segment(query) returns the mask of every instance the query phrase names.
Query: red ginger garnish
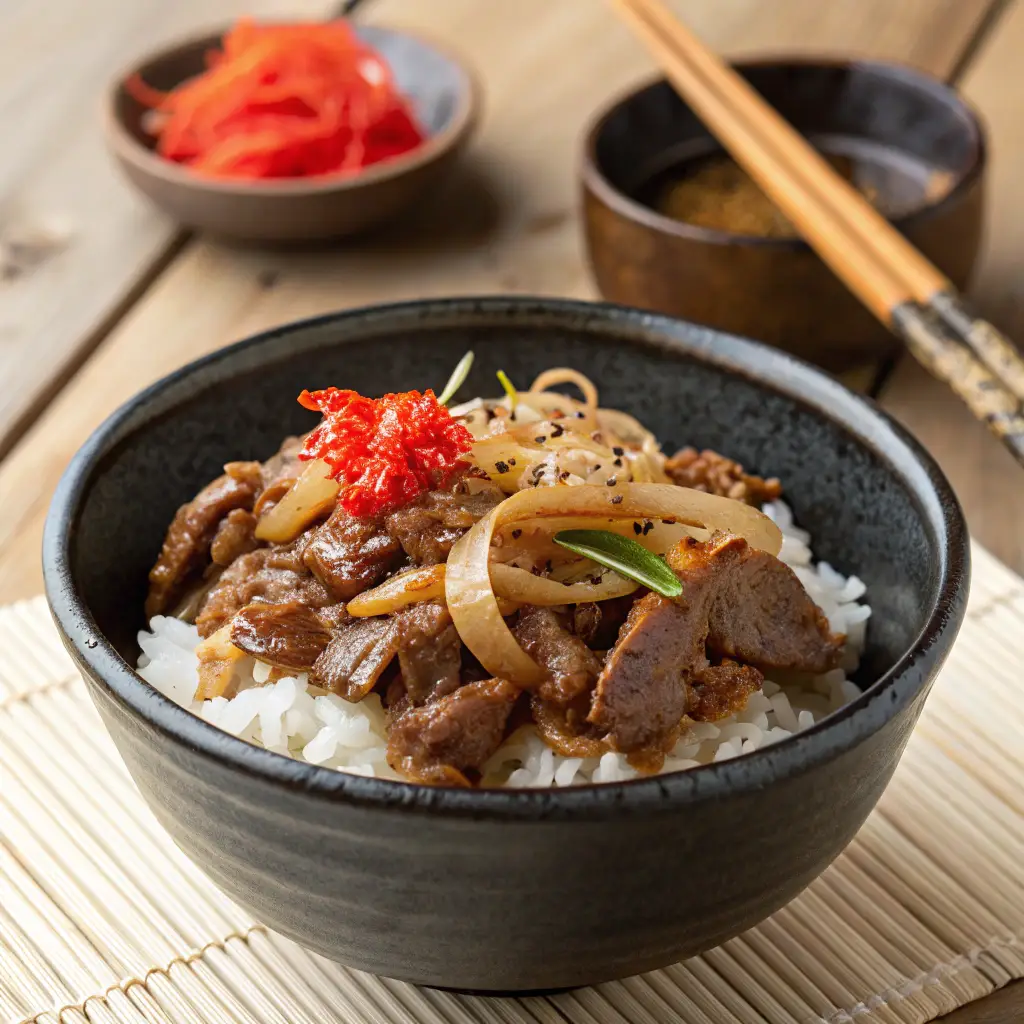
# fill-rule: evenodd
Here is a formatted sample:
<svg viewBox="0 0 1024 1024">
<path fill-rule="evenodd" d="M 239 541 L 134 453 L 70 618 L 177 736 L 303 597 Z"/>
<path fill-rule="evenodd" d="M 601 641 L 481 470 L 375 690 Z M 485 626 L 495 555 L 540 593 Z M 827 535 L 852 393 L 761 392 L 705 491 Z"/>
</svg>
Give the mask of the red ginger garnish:
<svg viewBox="0 0 1024 1024">
<path fill-rule="evenodd" d="M 369 165 L 400 155 L 424 144 L 425 136 L 385 61 L 343 21 L 288 24 L 258 24 L 243 18 L 224 36 L 220 48 L 207 55 L 207 70 L 166 93 L 149 86 L 136 74 L 125 82 L 127 92 L 153 112 L 149 125 L 156 137 L 158 154 L 216 178 L 264 179 L 354 173 Z"/>
<path fill-rule="evenodd" d="M 437 400 L 432 390 L 388 394 L 379 399 L 366 398 L 353 391 L 330 388 L 313 392 L 303 390 L 298 400 L 305 408 L 323 413 L 322 423 L 309 434 L 298 458 L 305 460 L 322 459 L 331 467 L 331 476 L 341 484 L 338 502 L 351 516 L 370 518 L 410 503 L 422 494 L 443 484 L 473 445 L 473 436 Z"/>
</svg>

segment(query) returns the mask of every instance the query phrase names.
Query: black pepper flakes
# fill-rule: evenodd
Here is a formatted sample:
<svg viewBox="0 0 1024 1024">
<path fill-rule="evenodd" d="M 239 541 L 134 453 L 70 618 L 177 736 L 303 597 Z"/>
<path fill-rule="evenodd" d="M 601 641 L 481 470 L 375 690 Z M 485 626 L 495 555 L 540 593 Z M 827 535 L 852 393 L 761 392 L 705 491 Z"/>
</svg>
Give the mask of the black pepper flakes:
<svg viewBox="0 0 1024 1024">
<path fill-rule="evenodd" d="M 624 448 L 617 446 L 612 448 L 613 455 L 620 457 L 624 455 Z"/>
<path fill-rule="evenodd" d="M 643 529 L 642 525 L 638 522 L 633 521 L 633 530 L 636 535 L 640 535 L 643 533 Z"/>
<path fill-rule="evenodd" d="M 547 560 L 545 566 L 545 570 L 550 573 L 552 570 L 553 564 L 551 560 Z"/>
<path fill-rule="evenodd" d="M 623 499 L 623 495 L 619 494 L 611 497 L 611 503 L 616 505 L 622 503 Z"/>
<path fill-rule="evenodd" d="M 522 529 L 512 529 L 511 535 L 513 539 L 518 539 L 522 533 Z"/>
<path fill-rule="evenodd" d="M 648 532 L 654 528 L 654 525 L 652 521 L 647 521 L 644 525 L 642 532 L 643 535 L 646 536 Z"/>
<path fill-rule="evenodd" d="M 510 457 L 508 460 L 508 465 L 513 467 L 516 465 L 516 461 L 514 457 Z"/>
<path fill-rule="evenodd" d="M 564 481 L 568 478 L 570 474 L 568 470 L 564 470 L 559 473 L 559 480 Z"/>
<path fill-rule="evenodd" d="M 497 461 L 495 464 L 495 468 L 498 473 L 501 474 L 507 473 L 509 470 L 509 466 L 506 462 L 502 461 Z"/>
<path fill-rule="evenodd" d="M 544 436 L 536 436 L 534 439 L 536 443 L 541 444 L 545 443 L 546 439 Z"/>
<path fill-rule="evenodd" d="M 582 411 L 578 411 L 574 414 L 576 418 L 581 419 L 585 418 L 586 414 Z"/>
<path fill-rule="evenodd" d="M 564 429 L 561 425 L 557 423 L 553 425 L 550 436 L 554 438 L 560 437 L 564 433 Z"/>
<path fill-rule="evenodd" d="M 617 479 L 614 475 L 609 477 L 606 481 L 606 485 L 610 487 L 615 487 L 617 483 Z"/>
<path fill-rule="evenodd" d="M 661 522 L 665 525 L 675 525 L 675 520 L 671 519 L 662 519 Z"/>
<path fill-rule="evenodd" d="M 613 462 L 613 465 L 617 467 L 621 467 L 623 463 L 621 458 L 615 458 Z"/>
</svg>

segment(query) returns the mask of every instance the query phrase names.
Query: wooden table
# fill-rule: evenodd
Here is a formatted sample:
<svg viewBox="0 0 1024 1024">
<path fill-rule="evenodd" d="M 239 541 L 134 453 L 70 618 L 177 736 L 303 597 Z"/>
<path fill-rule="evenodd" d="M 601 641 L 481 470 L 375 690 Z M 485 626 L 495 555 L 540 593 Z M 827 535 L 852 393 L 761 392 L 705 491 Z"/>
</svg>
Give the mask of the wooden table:
<svg viewBox="0 0 1024 1024">
<path fill-rule="evenodd" d="M 347 306 L 426 295 L 510 292 L 594 297 L 580 249 L 573 161 L 583 123 L 609 96 L 652 71 L 650 59 L 598 0 L 430 0 L 370 0 L 360 17 L 423 30 L 470 54 L 483 75 L 487 96 L 484 125 L 457 182 L 409 232 L 326 252 L 286 255 L 229 248 L 181 233 L 144 205 L 116 176 L 103 152 L 97 110 L 104 82 L 119 64 L 159 41 L 209 20 L 203 0 L 93 0 L 5 0 L 0 7 L 0 127 L 4 141 L 0 191 L 0 602 L 40 591 L 39 548 L 43 518 L 56 480 L 72 453 L 105 415 L 139 388 L 187 360 L 272 324 Z M 904 59 L 958 84 L 988 119 L 992 144 L 988 238 L 973 294 L 987 316 L 1010 333 L 1024 338 L 1024 287 L 1017 275 L 1024 216 L 1020 179 L 1024 161 L 1024 4 L 991 0 L 679 0 L 676 6 L 712 45 L 731 54 L 795 50 Z M 858 381 L 926 443 L 952 478 L 977 538 L 1019 573 L 1024 569 L 1024 474 L 948 392 L 906 360 L 886 375 L 869 368 Z M 955 1024 L 1024 1021 L 1024 986 L 1017 985 L 950 1016 Z M 220 0 L 220 17 L 285 9 L 273 0 Z M 300 16 L 328 11 L 325 0 L 292 0 L 284 7 Z"/>
</svg>

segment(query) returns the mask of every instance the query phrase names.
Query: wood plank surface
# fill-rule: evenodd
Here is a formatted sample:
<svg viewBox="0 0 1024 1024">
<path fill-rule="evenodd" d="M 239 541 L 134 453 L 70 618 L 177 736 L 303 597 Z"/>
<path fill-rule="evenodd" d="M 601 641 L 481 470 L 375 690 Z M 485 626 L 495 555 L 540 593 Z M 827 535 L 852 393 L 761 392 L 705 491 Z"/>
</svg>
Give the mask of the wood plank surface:
<svg viewBox="0 0 1024 1024">
<path fill-rule="evenodd" d="M 487 114 L 472 153 L 448 188 L 411 223 L 367 243 L 327 252 L 287 255 L 231 249 L 198 240 L 188 246 L 33 426 L 0 470 L 0 599 L 8 601 L 40 590 L 38 554 L 43 516 L 56 480 L 73 451 L 109 411 L 145 384 L 187 360 L 268 325 L 345 306 L 421 296 L 502 291 L 584 296 L 593 294 L 580 252 L 574 171 L 579 135 L 594 111 L 625 86 L 653 70 L 648 56 L 602 4 L 588 0 L 523 0 L 516 4 L 484 4 L 474 0 L 378 0 L 368 5 L 367 19 L 421 29 L 470 54 L 485 83 Z M 725 4 L 678 0 L 677 7 L 713 45 L 733 53 L 760 50 L 824 50 L 909 59 L 942 75 L 950 71 L 988 10 L 987 0 L 832 0 L 731 1 Z"/>
<path fill-rule="evenodd" d="M 977 1001 L 941 1018 L 936 1024 L 1021 1024 L 1024 1020 L 1024 982 L 1015 982 L 983 999 Z"/>
<path fill-rule="evenodd" d="M 1017 341 L 1024 340 L 1024 276 L 1021 272 L 1024 234 L 1024 191 L 1021 187 L 1021 170 L 1024 164 L 1024 4 L 1016 3 L 1003 16 L 965 74 L 961 88 L 987 121 L 990 137 L 987 204 L 987 237 L 971 295 L 982 312 Z M 882 404 L 927 445 L 949 477 L 965 509 L 973 535 L 994 554 L 1021 574 L 1024 570 L 1024 473 L 1011 457 L 949 392 L 910 359 L 903 360 L 881 395 Z M 1024 1022 L 1024 1005 L 1019 1018 Z"/>
<path fill-rule="evenodd" d="M 47 394 L 160 265 L 178 231 L 125 186 L 105 153 L 100 114 L 106 82 L 125 64 L 165 41 L 248 11 L 259 13 L 280 9 L 276 0 L 220 0 L 214 12 L 205 0 L 89 0 L 1 0 L 0 5 L 0 136 L 3 140 L 3 159 L 0 163 L 0 456 L 6 451 L 20 426 L 37 411 Z M 327 0 L 289 0 L 292 11 L 314 15 L 328 9 Z"/>
</svg>

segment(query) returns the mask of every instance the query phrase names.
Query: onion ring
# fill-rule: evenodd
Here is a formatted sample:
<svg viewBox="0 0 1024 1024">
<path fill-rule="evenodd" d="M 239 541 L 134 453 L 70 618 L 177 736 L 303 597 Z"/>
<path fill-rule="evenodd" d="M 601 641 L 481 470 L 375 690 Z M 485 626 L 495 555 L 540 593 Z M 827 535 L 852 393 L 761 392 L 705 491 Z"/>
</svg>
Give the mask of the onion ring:
<svg viewBox="0 0 1024 1024">
<path fill-rule="evenodd" d="M 588 516 L 595 518 L 622 517 L 669 519 L 714 531 L 721 530 L 742 536 L 751 546 L 777 556 L 781 546 L 781 532 L 769 518 L 742 502 L 675 485 L 657 484 L 627 484 L 614 488 L 587 485 L 528 489 L 513 494 L 480 520 L 454 545 L 446 564 L 445 593 L 448 607 L 462 641 L 490 673 L 526 688 L 535 687 L 545 675 L 542 669 L 522 648 L 504 622 L 491 581 L 490 548 L 495 531 L 521 520 L 547 517 Z M 612 504 L 612 499 L 621 497 L 619 504 Z"/>
<path fill-rule="evenodd" d="M 563 383 L 572 383 L 578 387 L 584 398 L 584 404 L 590 414 L 595 415 L 598 405 L 598 392 L 592 381 L 581 372 L 572 368 L 564 367 L 557 367 L 546 370 L 537 376 L 529 389 L 529 393 L 534 394 L 551 390 L 551 386 Z"/>
<path fill-rule="evenodd" d="M 444 596 L 445 565 L 441 563 L 396 574 L 376 587 L 361 593 L 347 603 L 346 610 L 351 616 L 364 617 L 390 614 L 408 605 Z"/>
</svg>

